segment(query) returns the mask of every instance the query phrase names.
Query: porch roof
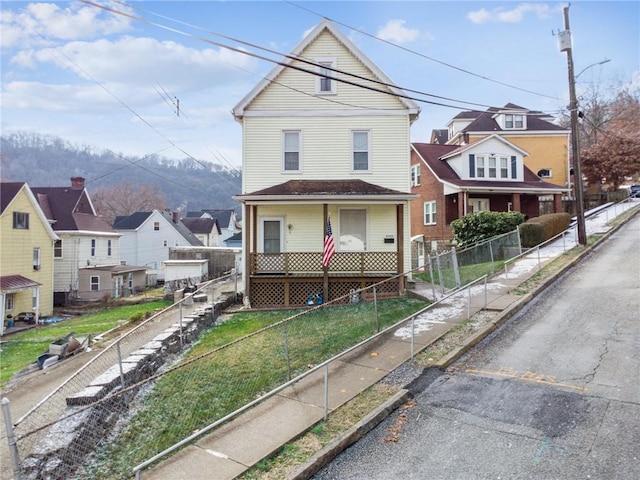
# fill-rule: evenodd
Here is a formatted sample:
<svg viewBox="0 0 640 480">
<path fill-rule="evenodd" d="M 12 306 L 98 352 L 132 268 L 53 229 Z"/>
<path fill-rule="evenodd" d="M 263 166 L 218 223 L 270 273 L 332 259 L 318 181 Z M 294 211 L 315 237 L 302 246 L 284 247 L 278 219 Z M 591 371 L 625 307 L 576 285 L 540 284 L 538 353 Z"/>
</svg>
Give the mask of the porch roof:
<svg viewBox="0 0 640 480">
<path fill-rule="evenodd" d="M 33 288 L 41 285 L 41 283 L 35 281 L 21 275 L 10 275 L 6 276 L 0 276 L 0 292 L 6 293 L 10 293 Z"/>
<path fill-rule="evenodd" d="M 255 201 L 292 201 L 296 202 L 313 201 L 320 202 L 354 200 L 363 201 L 406 201 L 418 197 L 413 194 L 383 187 L 357 179 L 347 180 L 292 180 L 260 190 L 245 194 L 234 196 L 234 198 L 242 202 Z"/>
</svg>

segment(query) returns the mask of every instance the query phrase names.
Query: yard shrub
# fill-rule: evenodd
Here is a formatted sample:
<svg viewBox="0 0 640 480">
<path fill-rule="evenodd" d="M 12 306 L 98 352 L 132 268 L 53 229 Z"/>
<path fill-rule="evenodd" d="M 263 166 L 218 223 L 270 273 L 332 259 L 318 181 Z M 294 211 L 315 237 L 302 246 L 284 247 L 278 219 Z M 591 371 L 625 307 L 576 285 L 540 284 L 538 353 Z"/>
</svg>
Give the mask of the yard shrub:
<svg viewBox="0 0 640 480">
<path fill-rule="evenodd" d="M 459 219 L 455 220 L 451 223 L 455 240 L 457 241 L 459 247 L 467 247 L 498 235 L 508 233 L 514 230 L 525 221 L 525 215 L 519 212 L 494 212 L 488 211 L 468 214 Z"/>
<path fill-rule="evenodd" d="M 521 244 L 523 248 L 531 248 L 536 246 L 566 230 L 569 226 L 570 220 L 570 215 L 564 212 L 560 213 L 548 214 L 533 218 L 521 225 L 519 230 L 520 232 Z"/>
</svg>

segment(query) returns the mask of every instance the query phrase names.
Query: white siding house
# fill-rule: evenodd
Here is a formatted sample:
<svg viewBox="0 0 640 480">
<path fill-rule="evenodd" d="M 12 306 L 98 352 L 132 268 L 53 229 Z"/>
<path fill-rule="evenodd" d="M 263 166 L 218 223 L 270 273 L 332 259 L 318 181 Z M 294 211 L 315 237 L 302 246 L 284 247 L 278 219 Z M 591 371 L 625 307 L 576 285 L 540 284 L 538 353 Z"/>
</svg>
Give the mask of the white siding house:
<svg viewBox="0 0 640 480">
<path fill-rule="evenodd" d="M 201 242 L 194 235 L 179 219 L 177 213 L 157 210 L 150 212 L 137 212 L 127 216 L 117 217 L 114 223 L 114 230 L 120 234 L 120 259 L 127 264 L 147 267 L 148 275 L 155 276 L 157 280 L 165 280 L 165 270 L 163 262 L 169 259 L 169 248 L 179 246 L 203 246 Z"/>
<path fill-rule="evenodd" d="M 330 21 L 324 19 L 303 40 L 283 62 L 291 67 L 279 65 L 234 108 L 234 116 L 242 125 L 244 133 L 242 194 L 236 197 L 243 205 L 243 241 L 245 293 L 252 305 L 304 304 L 310 289 L 324 289 L 324 297 L 329 300 L 361 287 L 410 270 L 409 201 L 414 197 L 410 192 L 410 125 L 419 115 L 419 109 L 412 101 L 397 95 L 402 92 Z M 337 253 L 325 269 L 321 262 L 326 225 L 330 220 Z M 403 290 L 405 280 L 401 277 L 394 285 L 395 293 Z M 364 270 L 354 265 L 368 265 Z"/>
</svg>

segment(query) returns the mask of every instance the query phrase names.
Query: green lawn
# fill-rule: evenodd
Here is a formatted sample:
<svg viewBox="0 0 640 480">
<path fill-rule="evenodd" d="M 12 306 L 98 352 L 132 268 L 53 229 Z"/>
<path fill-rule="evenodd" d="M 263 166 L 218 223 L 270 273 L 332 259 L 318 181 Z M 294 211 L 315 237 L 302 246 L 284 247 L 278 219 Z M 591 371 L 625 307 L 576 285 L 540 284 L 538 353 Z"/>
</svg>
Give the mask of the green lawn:
<svg viewBox="0 0 640 480">
<path fill-rule="evenodd" d="M 300 311 L 253 311 L 234 314 L 230 319 L 206 332 L 184 358 L 183 362 L 199 357 L 196 361 L 167 373 L 157 381 L 152 391 L 142 401 L 142 407 L 129 420 L 117 439 L 97 449 L 98 462 L 90 468 L 89 477 L 96 479 L 127 478 L 133 467 L 209 424 L 225 416 L 281 384 L 305 371 L 376 333 L 378 324 L 382 329 L 427 306 L 427 302 L 411 298 L 395 298 L 378 301 L 378 322 L 373 303 L 367 303 L 318 309 L 270 329 L 263 329 L 295 314 Z"/>
<path fill-rule="evenodd" d="M 40 326 L 4 337 L 0 353 L 0 386 L 4 386 L 15 373 L 25 368 L 36 361 L 37 357 L 49 349 L 49 344 L 71 333 L 79 337 L 90 336 L 94 337 L 111 329 L 129 322 L 132 317 L 144 317 L 146 312 L 152 312 L 156 309 L 164 309 L 173 302 L 161 300 L 148 303 L 114 307 L 97 313 L 93 313 L 71 318 L 58 323 Z"/>
</svg>

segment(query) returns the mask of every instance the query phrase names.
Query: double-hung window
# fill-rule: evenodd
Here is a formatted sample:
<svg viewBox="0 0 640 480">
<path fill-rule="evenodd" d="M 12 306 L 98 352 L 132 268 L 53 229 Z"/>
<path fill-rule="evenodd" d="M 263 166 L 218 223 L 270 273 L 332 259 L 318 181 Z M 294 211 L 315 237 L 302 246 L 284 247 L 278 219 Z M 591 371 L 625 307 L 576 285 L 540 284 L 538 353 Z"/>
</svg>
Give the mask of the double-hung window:
<svg viewBox="0 0 640 480">
<path fill-rule="evenodd" d="M 63 256 L 62 244 L 62 240 L 60 239 L 55 241 L 54 248 L 54 258 L 62 258 Z"/>
<path fill-rule="evenodd" d="M 107 241 L 107 256 L 112 256 L 112 241 L 113 240 L 109 239 Z"/>
<path fill-rule="evenodd" d="M 370 132 L 365 130 L 352 131 L 352 171 L 370 171 Z"/>
<path fill-rule="evenodd" d="M 505 129 L 520 129 L 524 128 L 524 116 L 522 115 L 507 114 L 505 117 Z"/>
<path fill-rule="evenodd" d="M 335 72 L 331 69 L 336 69 L 336 59 L 332 58 L 322 58 L 316 60 L 319 75 L 316 76 L 316 93 L 322 95 L 333 94 L 337 94 L 337 83 L 335 79 Z"/>
<path fill-rule="evenodd" d="M 91 276 L 90 279 L 90 290 L 93 291 L 99 291 L 100 287 L 99 283 L 99 277 L 97 276 Z"/>
<path fill-rule="evenodd" d="M 419 186 L 420 184 L 420 166 L 418 163 L 417 165 L 413 165 L 411 168 L 411 186 Z"/>
<path fill-rule="evenodd" d="M 301 170 L 301 156 L 300 145 L 301 131 L 283 131 L 283 170 L 286 172 L 297 172 Z"/>
<path fill-rule="evenodd" d="M 40 252 L 40 248 L 37 247 L 33 249 L 33 270 L 40 270 L 40 265 L 41 259 Z"/>
<path fill-rule="evenodd" d="M 508 158 L 506 157 L 500 157 L 500 178 L 508 178 L 509 169 L 508 168 Z"/>
<path fill-rule="evenodd" d="M 436 202 L 434 201 L 424 202 L 424 225 L 436 225 Z"/>
<path fill-rule="evenodd" d="M 13 212 L 13 229 L 29 229 L 29 213 L 21 212 Z"/>
<path fill-rule="evenodd" d="M 488 167 L 489 178 L 496 178 L 497 176 L 496 157 L 492 156 L 491 155 L 488 159 L 489 164 Z"/>
<path fill-rule="evenodd" d="M 90 250 L 90 255 L 91 257 L 95 257 L 96 255 L 96 239 L 91 239 Z"/>
<path fill-rule="evenodd" d="M 484 178 L 485 176 L 485 157 L 483 156 L 477 156 L 476 159 L 476 177 L 480 178 Z"/>
</svg>

